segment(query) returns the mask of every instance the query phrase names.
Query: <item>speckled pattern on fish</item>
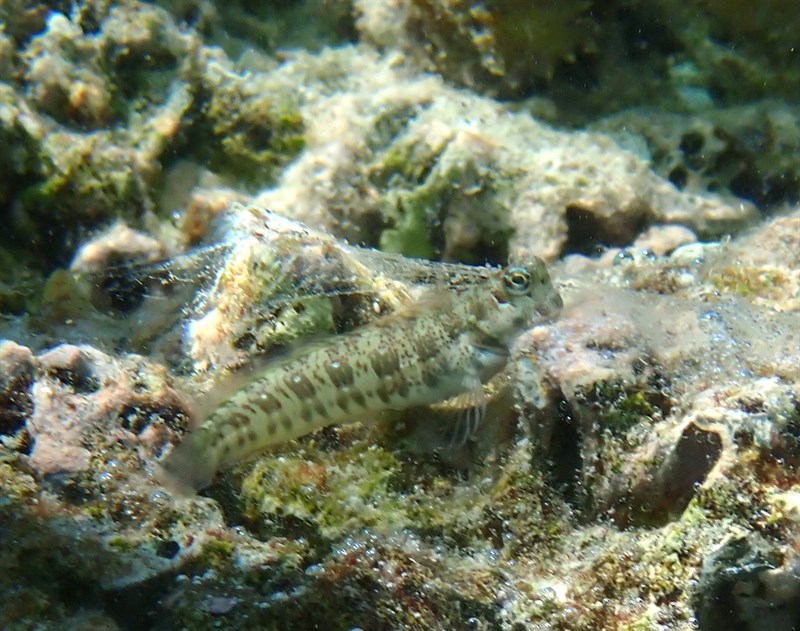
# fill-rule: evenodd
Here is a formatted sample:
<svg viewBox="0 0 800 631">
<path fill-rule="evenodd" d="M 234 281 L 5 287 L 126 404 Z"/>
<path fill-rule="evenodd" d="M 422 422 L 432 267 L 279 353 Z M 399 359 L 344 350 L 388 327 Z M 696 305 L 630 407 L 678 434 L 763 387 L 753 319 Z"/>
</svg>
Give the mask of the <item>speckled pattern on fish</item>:
<svg viewBox="0 0 800 631">
<path fill-rule="evenodd" d="M 397 312 L 350 334 L 334 337 L 327 345 L 316 345 L 290 359 L 267 366 L 225 401 L 168 456 L 162 467 L 165 477 L 181 486 L 199 489 L 210 484 L 217 472 L 273 444 L 295 438 L 331 424 L 357 419 L 389 409 L 402 409 L 439 402 L 464 393 L 475 392 L 474 421 L 483 414 L 482 385 L 506 366 L 510 347 L 521 330 L 558 312 L 562 303 L 541 260 L 535 259 L 522 265 L 503 268 L 463 291 L 436 289 L 406 311 Z"/>
</svg>

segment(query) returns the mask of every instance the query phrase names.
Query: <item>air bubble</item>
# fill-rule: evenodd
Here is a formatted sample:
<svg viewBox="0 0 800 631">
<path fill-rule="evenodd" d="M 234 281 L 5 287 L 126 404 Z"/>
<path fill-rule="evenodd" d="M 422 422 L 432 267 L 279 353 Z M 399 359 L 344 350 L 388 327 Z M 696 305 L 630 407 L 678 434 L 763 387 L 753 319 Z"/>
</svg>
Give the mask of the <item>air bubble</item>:
<svg viewBox="0 0 800 631">
<path fill-rule="evenodd" d="M 630 251 L 623 249 L 618 252 L 615 256 L 613 260 L 613 265 L 621 265 L 619 264 L 630 262 L 634 260 L 634 256 Z"/>
</svg>

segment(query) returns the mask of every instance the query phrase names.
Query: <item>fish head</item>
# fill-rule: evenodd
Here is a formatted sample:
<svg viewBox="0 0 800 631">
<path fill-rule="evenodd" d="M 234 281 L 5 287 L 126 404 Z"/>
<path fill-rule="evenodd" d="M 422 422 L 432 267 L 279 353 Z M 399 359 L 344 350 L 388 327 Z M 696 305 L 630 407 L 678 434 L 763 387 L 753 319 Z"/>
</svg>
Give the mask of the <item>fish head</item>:
<svg viewBox="0 0 800 631">
<path fill-rule="evenodd" d="M 533 258 L 518 264 L 510 265 L 499 271 L 492 293 L 495 308 L 492 312 L 490 328 L 494 330 L 494 336 L 501 340 L 510 340 L 526 328 L 536 323 L 556 316 L 564 305 L 561 297 L 553 285 L 545 264 L 541 259 Z"/>
</svg>

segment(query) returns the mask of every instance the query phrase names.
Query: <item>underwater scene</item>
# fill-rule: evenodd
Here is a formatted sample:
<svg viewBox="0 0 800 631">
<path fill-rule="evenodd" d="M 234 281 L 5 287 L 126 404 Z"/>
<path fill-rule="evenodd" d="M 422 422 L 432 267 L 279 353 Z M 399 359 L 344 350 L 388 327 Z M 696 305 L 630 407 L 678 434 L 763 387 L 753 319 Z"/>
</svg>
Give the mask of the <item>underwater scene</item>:
<svg viewBox="0 0 800 631">
<path fill-rule="evenodd" d="M 5 630 L 658 631 L 800 631 L 800 11 L 794 0 L 228 0 L 0 0 L 0 628 Z"/>
</svg>

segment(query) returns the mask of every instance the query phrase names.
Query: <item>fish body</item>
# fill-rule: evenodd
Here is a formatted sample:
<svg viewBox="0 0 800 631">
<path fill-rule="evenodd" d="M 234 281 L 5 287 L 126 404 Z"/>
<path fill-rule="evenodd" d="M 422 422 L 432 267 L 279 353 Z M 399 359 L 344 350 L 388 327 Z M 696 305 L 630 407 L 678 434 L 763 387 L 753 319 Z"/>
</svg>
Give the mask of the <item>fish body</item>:
<svg viewBox="0 0 800 631">
<path fill-rule="evenodd" d="M 400 311 L 351 333 L 334 337 L 328 344 L 314 346 L 289 359 L 268 365 L 218 406 L 167 458 L 161 467 L 168 478 L 180 486 L 201 489 L 208 485 L 218 472 L 274 444 L 304 435 L 327 425 L 349 421 L 390 409 L 403 409 L 440 402 L 465 393 L 476 392 L 476 408 L 481 406 L 482 385 L 506 366 L 510 348 L 518 334 L 533 323 L 556 314 L 562 301 L 553 287 L 543 262 L 537 259 L 523 265 L 502 268 L 463 290 L 440 289 L 405 312 Z"/>
</svg>

